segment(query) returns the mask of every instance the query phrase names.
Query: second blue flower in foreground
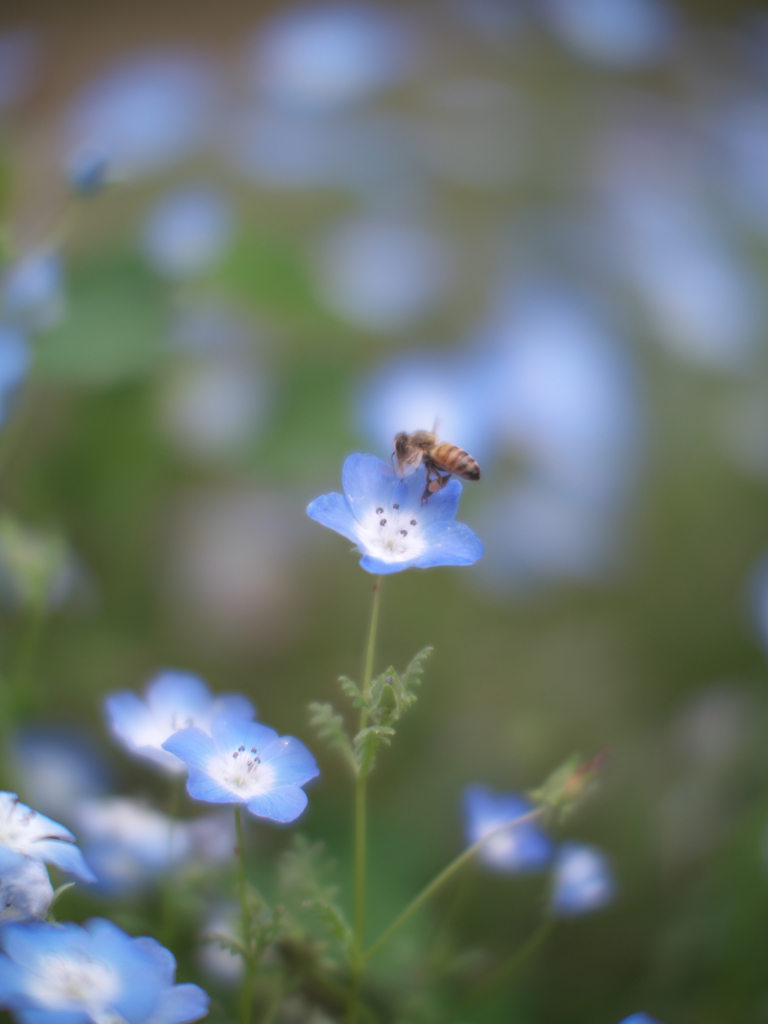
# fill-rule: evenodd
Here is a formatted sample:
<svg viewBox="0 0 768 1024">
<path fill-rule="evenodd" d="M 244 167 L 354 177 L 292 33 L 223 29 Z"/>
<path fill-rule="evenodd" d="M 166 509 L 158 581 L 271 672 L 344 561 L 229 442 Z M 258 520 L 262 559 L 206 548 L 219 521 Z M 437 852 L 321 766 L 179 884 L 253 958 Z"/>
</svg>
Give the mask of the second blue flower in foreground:
<svg viewBox="0 0 768 1024">
<path fill-rule="evenodd" d="M 300 815 L 307 805 L 307 796 L 301 787 L 320 773 L 314 758 L 302 742 L 291 736 L 280 737 L 275 730 L 256 722 L 220 717 L 212 721 L 210 735 L 195 726 L 176 733 L 162 744 L 163 749 L 177 756 L 188 765 L 190 770 L 187 787 L 190 796 L 198 800 L 217 803 L 245 803 L 251 814 L 283 823 L 291 822 Z"/>
</svg>

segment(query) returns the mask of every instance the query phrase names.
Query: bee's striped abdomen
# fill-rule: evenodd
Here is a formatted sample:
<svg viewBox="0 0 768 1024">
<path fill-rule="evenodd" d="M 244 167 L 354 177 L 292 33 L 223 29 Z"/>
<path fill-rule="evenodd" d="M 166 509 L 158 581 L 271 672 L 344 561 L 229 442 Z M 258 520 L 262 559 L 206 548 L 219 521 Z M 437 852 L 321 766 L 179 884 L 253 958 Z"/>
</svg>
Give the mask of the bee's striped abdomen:
<svg viewBox="0 0 768 1024">
<path fill-rule="evenodd" d="M 480 468 L 476 460 L 465 451 L 454 445 L 447 443 L 440 443 L 433 450 L 431 454 L 432 461 L 440 468 L 464 479 L 476 481 L 480 479 Z"/>
</svg>

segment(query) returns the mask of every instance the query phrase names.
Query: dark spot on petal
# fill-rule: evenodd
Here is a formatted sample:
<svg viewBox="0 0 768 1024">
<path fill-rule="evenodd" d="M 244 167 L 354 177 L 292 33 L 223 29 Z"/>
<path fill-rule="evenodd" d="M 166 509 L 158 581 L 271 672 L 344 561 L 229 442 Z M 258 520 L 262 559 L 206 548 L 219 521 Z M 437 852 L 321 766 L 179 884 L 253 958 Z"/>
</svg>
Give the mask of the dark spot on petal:
<svg viewBox="0 0 768 1024">
<path fill-rule="evenodd" d="M 376 509 L 376 514 L 382 514 L 384 510 L 382 507 L 380 507 Z"/>
<path fill-rule="evenodd" d="M 400 532 L 402 536 L 407 536 L 407 531 L 405 530 L 401 530 Z"/>
<path fill-rule="evenodd" d="M 238 751 L 242 752 L 246 750 L 245 749 L 244 745 L 241 745 L 238 747 Z"/>
<path fill-rule="evenodd" d="M 386 519 L 381 519 L 380 522 L 380 526 L 382 526 L 386 525 L 387 521 Z"/>
<path fill-rule="evenodd" d="M 393 507 L 393 509 L 398 510 L 400 506 L 398 505 L 400 504 L 394 504 Z"/>
<path fill-rule="evenodd" d="M 414 519 L 413 519 L 410 521 L 410 525 L 414 526 L 417 525 L 417 521 Z"/>
</svg>

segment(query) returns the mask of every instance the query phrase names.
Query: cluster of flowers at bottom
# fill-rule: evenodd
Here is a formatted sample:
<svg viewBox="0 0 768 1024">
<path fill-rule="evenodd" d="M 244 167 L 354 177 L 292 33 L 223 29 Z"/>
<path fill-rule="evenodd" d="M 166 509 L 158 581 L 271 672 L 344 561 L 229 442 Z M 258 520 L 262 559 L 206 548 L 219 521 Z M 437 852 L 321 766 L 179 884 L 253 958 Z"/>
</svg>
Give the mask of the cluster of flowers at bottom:
<svg viewBox="0 0 768 1024">
<path fill-rule="evenodd" d="M 175 984 L 176 963 L 172 954 L 151 937 L 132 938 L 109 920 L 94 918 L 81 925 L 71 923 L 61 924 L 33 921 L 5 925 L 0 933 L 0 1004 L 23 1021 L 41 1024 L 61 1024 L 62 1020 L 103 1024 L 125 1021 L 135 1024 L 186 1024 L 207 1015 L 210 1000 L 204 990 L 195 984 Z"/>
</svg>

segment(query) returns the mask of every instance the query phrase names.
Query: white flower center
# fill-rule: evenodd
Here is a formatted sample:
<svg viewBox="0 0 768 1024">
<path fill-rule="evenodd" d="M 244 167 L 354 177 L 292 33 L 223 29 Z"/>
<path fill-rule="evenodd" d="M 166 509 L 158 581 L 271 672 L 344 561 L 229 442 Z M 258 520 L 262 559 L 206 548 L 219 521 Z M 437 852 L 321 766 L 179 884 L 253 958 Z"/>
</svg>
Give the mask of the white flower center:
<svg viewBox="0 0 768 1024">
<path fill-rule="evenodd" d="M 228 789 L 245 800 L 264 794 L 272 788 L 274 775 L 271 767 L 262 763 L 256 747 L 247 748 L 241 745 L 226 756 L 219 759 L 217 764 L 212 767 L 210 774 L 223 784 Z"/>
<path fill-rule="evenodd" d="M 366 515 L 360 526 L 360 539 L 367 549 L 367 553 L 388 562 L 409 561 L 418 557 L 426 547 L 420 523 L 420 514 L 412 509 L 401 509 L 399 504 L 395 503 L 387 507 L 380 505 Z"/>
<path fill-rule="evenodd" d="M 113 967 L 82 950 L 73 950 L 66 953 L 48 953 L 41 956 L 26 986 L 28 993 L 43 1007 L 53 1010 L 70 1010 L 83 1009 L 91 1015 L 120 1017 L 108 1009 L 122 991 L 121 977 Z"/>
</svg>

